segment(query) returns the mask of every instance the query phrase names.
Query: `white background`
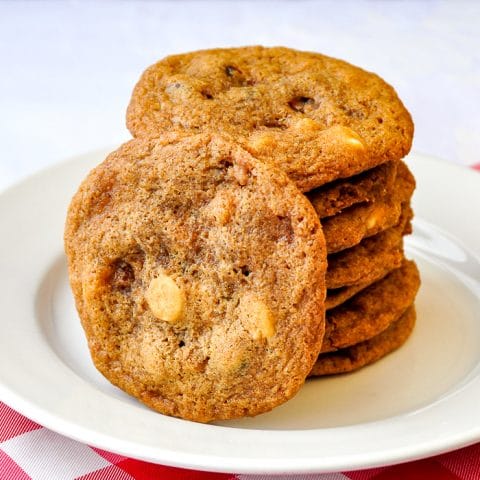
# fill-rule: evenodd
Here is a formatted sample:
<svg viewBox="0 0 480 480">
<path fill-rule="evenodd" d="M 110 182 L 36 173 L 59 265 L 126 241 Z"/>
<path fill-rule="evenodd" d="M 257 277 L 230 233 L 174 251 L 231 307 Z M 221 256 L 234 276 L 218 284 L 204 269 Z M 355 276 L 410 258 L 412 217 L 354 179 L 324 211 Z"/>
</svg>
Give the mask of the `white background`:
<svg viewBox="0 0 480 480">
<path fill-rule="evenodd" d="M 125 111 L 132 88 L 144 68 L 167 54 L 203 48 L 251 44 L 280 45 L 317 51 L 341 58 L 378 73 L 394 86 L 413 115 L 416 127 L 414 149 L 462 164 L 480 163 L 480 1 L 401 1 L 191 1 L 0 1 L 0 189 L 29 173 L 70 156 L 108 145 L 116 145 L 130 137 L 124 125 Z"/>
</svg>

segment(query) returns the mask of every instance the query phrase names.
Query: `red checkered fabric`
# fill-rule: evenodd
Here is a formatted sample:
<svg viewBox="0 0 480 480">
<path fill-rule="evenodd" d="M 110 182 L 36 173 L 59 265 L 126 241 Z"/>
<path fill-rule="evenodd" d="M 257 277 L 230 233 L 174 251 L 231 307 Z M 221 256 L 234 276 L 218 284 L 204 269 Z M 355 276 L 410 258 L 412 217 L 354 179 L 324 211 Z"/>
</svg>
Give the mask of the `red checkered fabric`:
<svg viewBox="0 0 480 480">
<path fill-rule="evenodd" d="M 0 480 L 153 480 L 157 479 L 182 480 L 266 480 L 265 476 L 260 475 L 222 474 L 179 469 L 131 459 L 82 444 L 44 428 L 21 415 L 0 401 Z M 451 453 L 427 459 L 394 466 L 353 472 L 310 475 L 276 476 L 276 480 L 286 479 L 297 480 L 424 480 L 428 479 L 443 480 L 480 480 L 480 443 Z"/>
</svg>

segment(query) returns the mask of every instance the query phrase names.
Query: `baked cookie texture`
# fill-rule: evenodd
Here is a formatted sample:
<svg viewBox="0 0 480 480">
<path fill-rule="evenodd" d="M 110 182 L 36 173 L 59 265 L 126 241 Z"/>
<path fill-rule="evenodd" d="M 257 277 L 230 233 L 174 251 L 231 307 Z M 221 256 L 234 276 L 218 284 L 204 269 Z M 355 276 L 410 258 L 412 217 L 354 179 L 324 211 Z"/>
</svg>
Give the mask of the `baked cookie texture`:
<svg viewBox="0 0 480 480">
<path fill-rule="evenodd" d="M 325 303 L 325 308 L 327 311 L 332 309 L 342 304 L 369 286 L 378 281 L 387 275 L 391 270 L 386 270 L 383 272 L 377 272 L 377 276 L 372 278 L 367 281 L 360 282 L 356 284 L 346 286 L 335 289 L 327 290 L 327 295 Z"/>
<path fill-rule="evenodd" d="M 400 267 L 403 257 L 403 236 L 410 232 L 410 221 L 413 215 L 411 208 L 408 204 L 404 204 L 398 224 L 373 236 L 365 238 L 357 245 L 328 256 L 328 266 L 326 276 L 327 289 L 333 290 L 363 283 L 371 283 L 393 269 Z"/>
<path fill-rule="evenodd" d="M 127 111 L 127 125 L 135 139 L 121 146 L 87 176 L 71 202 L 64 233 L 72 289 L 95 366 L 108 380 L 152 408 L 164 414 L 201 422 L 257 415 L 273 408 L 295 395 L 307 377 L 352 371 L 380 358 L 404 343 L 415 323 L 414 299 L 420 282 L 416 265 L 403 257 L 403 236 L 411 232 L 411 198 L 416 182 L 401 159 L 411 150 L 413 121 L 392 87 L 373 73 L 320 54 L 277 47 L 270 48 L 255 46 L 200 51 L 167 57 L 146 69 L 135 87 Z"/>
<path fill-rule="evenodd" d="M 373 202 L 383 199 L 388 195 L 392 195 L 394 190 L 398 162 L 391 162 L 385 163 L 374 168 L 346 179 L 341 179 L 324 185 L 307 193 L 307 196 L 311 202 L 320 218 L 330 217 L 353 205 L 360 203 Z"/>
<path fill-rule="evenodd" d="M 324 334 L 326 247 L 319 220 L 312 206 L 282 171 L 264 161 L 258 161 L 242 148 L 221 136 L 204 133 L 186 137 L 172 134 L 156 138 L 135 139 L 123 145 L 87 176 L 69 206 L 65 232 L 65 247 L 68 258 L 70 281 L 93 361 L 101 373 L 114 384 L 159 412 L 201 422 L 254 415 L 267 411 L 291 398 L 298 391 L 318 357 Z"/>
<path fill-rule="evenodd" d="M 384 330 L 404 312 L 413 302 L 420 285 L 420 279 L 417 265 L 412 261 L 404 260 L 402 266 L 390 273 L 382 279 L 361 291 L 344 303 L 327 312 L 325 336 L 321 351 L 323 353 L 345 348 L 375 336 Z"/>
<path fill-rule="evenodd" d="M 403 345 L 409 337 L 414 327 L 416 319 L 415 307 L 411 305 L 402 316 L 381 333 L 370 339 L 341 350 L 320 355 L 310 374 L 311 377 L 337 374 L 351 372 L 379 360 Z"/>
<path fill-rule="evenodd" d="M 410 115 L 391 86 L 374 74 L 340 60 L 315 53 L 298 51 L 286 48 L 248 47 L 207 50 L 166 57 L 150 67 L 144 72 L 134 89 L 127 112 L 127 126 L 134 137 L 155 136 L 162 132 L 173 130 L 195 132 L 206 128 L 230 134 L 259 159 L 273 163 L 286 172 L 302 191 L 308 191 L 337 179 L 349 177 L 386 162 L 402 158 L 410 151 L 413 133 L 413 125 Z"/>
<path fill-rule="evenodd" d="M 400 220 L 402 212 L 402 206 L 408 204 L 415 188 L 415 180 L 409 169 L 403 162 L 399 162 L 394 190 L 391 196 L 375 201 L 354 205 L 333 216 L 323 219 L 322 224 L 329 254 L 341 251 L 359 244 L 363 239 L 376 234 L 396 225 Z"/>
</svg>

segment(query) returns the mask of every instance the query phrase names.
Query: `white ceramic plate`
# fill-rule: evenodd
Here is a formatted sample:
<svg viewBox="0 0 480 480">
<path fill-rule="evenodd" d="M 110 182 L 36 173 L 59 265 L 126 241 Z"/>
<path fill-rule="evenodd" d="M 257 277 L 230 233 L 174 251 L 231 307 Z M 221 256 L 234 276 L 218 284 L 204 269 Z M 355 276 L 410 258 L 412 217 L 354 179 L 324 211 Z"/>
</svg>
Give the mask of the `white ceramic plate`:
<svg viewBox="0 0 480 480">
<path fill-rule="evenodd" d="M 36 175 L 2 194 L 0 202 L 0 399 L 44 426 L 85 443 L 132 457 L 169 465 L 216 471 L 244 473 L 319 472 L 358 469 L 410 460 L 454 449 L 480 440 L 480 174 L 420 155 L 411 155 L 409 162 L 417 178 L 415 234 L 408 239 L 407 251 L 419 264 L 423 281 L 417 302 L 418 321 L 413 335 L 401 349 L 375 364 L 353 374 L 309 381 L 294 399 L 270 413 L 253 418 L 214 425 L 204 425 L 167 417 L 154 413 L 109 384 L 92 366 L 67 283 L 66 265 L 62 245 L 63 223 L 68 202 L 86 172 L 104 157 L 104 151 L 77 158 Z"/>
</svg>

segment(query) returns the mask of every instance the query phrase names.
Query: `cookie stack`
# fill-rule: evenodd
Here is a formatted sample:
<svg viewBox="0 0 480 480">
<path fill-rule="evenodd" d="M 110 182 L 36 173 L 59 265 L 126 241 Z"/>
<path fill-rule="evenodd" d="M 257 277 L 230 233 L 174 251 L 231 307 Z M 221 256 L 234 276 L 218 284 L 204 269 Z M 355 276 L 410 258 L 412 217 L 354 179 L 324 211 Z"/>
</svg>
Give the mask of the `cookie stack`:
<svg viewBox="0 0 480 480">
<path fill-rule="evenodd" d="M 413 132 L 412 119 L 392 88 L 379 77 L 344 62 L 321 55 L 282 48 L 249 47 L 203 51 L 169 57 L 146 69 L 135 88 L 127 111 L 127 125 L 134 138 L 112 154 L 87 177 L 70 204 L 65 233 L 70 282 L 95 366 L 114 384 L 159 412 L 201 422 L 254 415 L 270 410 L 295 395 L 307 377 L 351 371 L 378 359 L 404 343 L 416 319 L 413 304 L 419 281 L 416 265 L 403 256 L 403 236 L 411 231 L 410 199 L 416 183 L 402 159 L 410 150 Z"/>
<path fill-rule="evenodd" d="M 403 343 L 412 329 L 415 319 L 413 302 L 420 283 L 415 263 L 405 260 L 403 253 L 403 236 L 411 231 L 410 199 L 416 182 L 402 159 L 410 150 L 413 134 L 412 119 L 393 89 L 376 75 L 342 61 L 317 54 L 282 48 L 248 47 L 202 51 L 165 58 L 146 70 L 134 90 L 127 112 L 127 126 L 135 137 L 156 136 L 159 132 L 172 130 L 187 132 L 209 129 L 228 134 L 257 158 L 281 168 L 309 198 L 322 222 L 328 254 L 326 310 L 326 332 L 321 354 L 311 374 L 320 375 L 350 371 L 380 358 Z"/>
<path fill-rule="evenodd" d="M 348 372 L 377 360 L 401 345 L 408 337 L 414 325 L 415 315 L 413 304 L 419 285 L 419 274 L 414 262 L 405 259 L 403 251 L 403 236 L 411 232 L 410 221 L 413 214 L 409 203 L 416 183 L 407 166 L 400 161 L 386 163 L 350 178 L 335 181 L 307 194 L 321 219 L 326 240 L 328 255 L 326 312 L 326 334 L 319 357 L 310 375 L 315 376 Z"/>
</svg>

